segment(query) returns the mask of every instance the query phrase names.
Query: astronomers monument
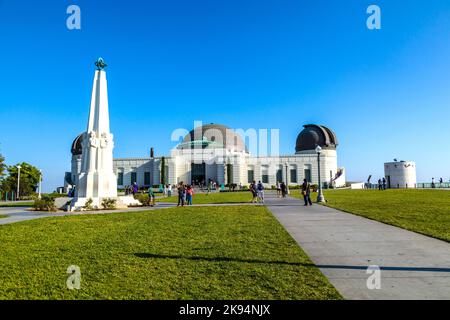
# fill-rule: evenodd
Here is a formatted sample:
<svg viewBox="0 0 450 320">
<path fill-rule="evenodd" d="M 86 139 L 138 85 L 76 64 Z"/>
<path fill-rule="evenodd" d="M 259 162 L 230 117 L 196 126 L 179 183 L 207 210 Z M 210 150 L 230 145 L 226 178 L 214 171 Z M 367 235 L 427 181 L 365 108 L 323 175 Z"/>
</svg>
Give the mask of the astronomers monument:
<svg viewBox="0 0 450 320">
<path fill-rule="evenodd" d="M 117 178 L 113 170 L 113 151 L 114 145 L 113 136 L 110 131 L 108 98 L 107 87 L 106 73 L 104 69 L 107 65 L 102 58 L 99 58 L 95 64 L 97 67 L 94 78 L 91 100 L 87 131 L 82 134 L 83 137 L 81 146 L 82 150 L 82 155 L 80 163 L 80 172 L 75 179 L 75 194 L 70 206 L 70 211 L 79 210 L 84 207 L 88 199 L 92 199 L 92 207 L 100 207 L 102 200 L 108 198 L 117 199 L 117 205 L 121 207 L 131 204 L 140 204 L 131 197 L 117 197 Z"/>
</svg>

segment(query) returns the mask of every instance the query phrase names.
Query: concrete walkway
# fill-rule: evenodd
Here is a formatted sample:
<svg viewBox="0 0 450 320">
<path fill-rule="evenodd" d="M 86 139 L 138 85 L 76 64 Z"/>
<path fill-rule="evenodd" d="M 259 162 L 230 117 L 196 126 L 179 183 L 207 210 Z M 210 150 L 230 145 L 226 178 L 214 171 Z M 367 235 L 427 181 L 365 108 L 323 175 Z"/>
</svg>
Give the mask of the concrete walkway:
<svg viewBox="0 0 450 320">
<path fill-rule="evenodd" d="M 280 222 L 343 296 L 348 299 L 450 299 L 450 243 L 427 237 L 419 234 L 319 205 L 304 207 L 302 201 L 293 198 L 279 199 L 269 193 L 266 198 L 266 204 Z M 367 280 L 370 275 L 366 273 L 369 265 L 378 265 L 381 269 L 381 289 L 370 290 L 367 286 Z"/>
</svg>

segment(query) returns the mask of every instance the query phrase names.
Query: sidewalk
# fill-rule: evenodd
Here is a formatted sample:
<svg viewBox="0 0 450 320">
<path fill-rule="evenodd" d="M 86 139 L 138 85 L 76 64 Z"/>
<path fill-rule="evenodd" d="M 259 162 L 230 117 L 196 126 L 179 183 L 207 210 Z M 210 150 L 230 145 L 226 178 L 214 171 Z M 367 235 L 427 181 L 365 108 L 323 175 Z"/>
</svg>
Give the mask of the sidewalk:
<svg viewBox="0 0 450 320">
<path fill-rule="evenodd" d="M 346 299 L 450 299 L 450 244 L 409 231 L 319 205 L 304 208 L 303 201 L 293 198 L 279 199 L 269 193 L 266 198 L 266 204 L 275 216 L 331 282 Z M 365 272 L 370 265 L 378 265 L 381 269 L 381 290 L 371 290 L 367 288 L 367 280 L 370 275 Z"/>
</svg>

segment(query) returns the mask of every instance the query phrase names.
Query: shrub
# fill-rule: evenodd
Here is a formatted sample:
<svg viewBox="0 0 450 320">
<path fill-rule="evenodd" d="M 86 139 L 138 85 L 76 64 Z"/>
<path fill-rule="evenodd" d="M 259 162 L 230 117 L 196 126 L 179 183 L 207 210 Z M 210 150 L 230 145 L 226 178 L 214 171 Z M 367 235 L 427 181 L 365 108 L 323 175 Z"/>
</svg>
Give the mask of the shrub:
<svg viewBox="0 0 450 320">
<path fill-rule="evenodd" d="M 92 205 L 93 203 L 93 199 L 89 198 L 86 202 L 84 208 L 84 209 L 89 211 L 94 209 Z"/>
<path fill-rule="evenodd" d="M 116 199 L 109 198 L 106 198 L 102 199 L 101 205 L 105 210 L 109 210 L 116 209 Z"/>
<path fill-rule="evenodd" d="M 34 202 L 33 207 L 35 211 L 56 211 L 57 209 L 55 205 L 55 201 L 53 197 L 45 195 L 44 195 L 40 198 L 42 199 L 36 199 Z"/>
<path fill-rule="evenodd" d="M 150 200 L 150 198 L 148 194 L 137 194 L 133 197 L 137 200 L 144 206 L 149 206 L 151 205 Z"/>
</svg>

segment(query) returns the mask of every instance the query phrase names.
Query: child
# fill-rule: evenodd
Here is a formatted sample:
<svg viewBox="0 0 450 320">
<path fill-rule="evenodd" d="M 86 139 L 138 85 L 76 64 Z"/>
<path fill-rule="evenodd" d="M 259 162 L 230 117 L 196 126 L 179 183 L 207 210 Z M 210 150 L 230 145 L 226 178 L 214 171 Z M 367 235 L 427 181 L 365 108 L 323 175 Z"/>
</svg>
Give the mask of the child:
<svg viewBox="0 0 450 320">
<path fill-rule="evenodd" d="M 186 190 L 186 197 L 187 205 L 192 205 L 192 201 L 194 192 L 192 186 L 189 185 Z"/>
</svg>

